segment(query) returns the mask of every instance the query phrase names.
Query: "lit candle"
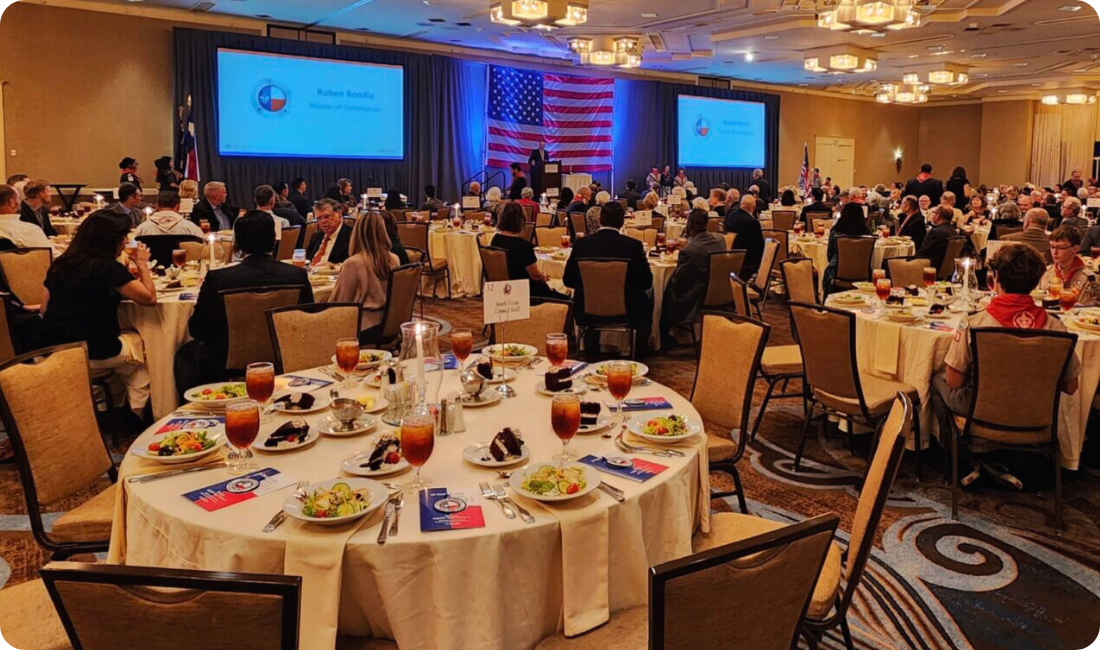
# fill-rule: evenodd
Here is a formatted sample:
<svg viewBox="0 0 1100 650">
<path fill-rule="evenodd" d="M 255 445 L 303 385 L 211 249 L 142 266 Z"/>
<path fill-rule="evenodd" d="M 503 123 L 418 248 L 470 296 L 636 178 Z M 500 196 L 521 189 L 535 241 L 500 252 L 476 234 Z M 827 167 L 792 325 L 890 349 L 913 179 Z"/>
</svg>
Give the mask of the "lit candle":
<svg viewBox="0 0 1100 650">
<path fill-rule="evenodd" d="M 95 194 L 94 199 L 96 203 L 97 209 L 102 209 L 103 205 L 103 196 L 99 194 Z"/>
<path fill-rule="evenodd" d="M 417 349 L 417 362 L 418 386 L 426 389 L 426 377 L 424 361 L 423 334 L 423 325 L 419 323 L 416 326 L 416 333 L 415 337 Z"/>
<path fill-rule="evenodd" d="M 209 264 L 210 268 L 213 268 L 215 264 L 215 247 L 217 240 L 216 236 L 213 232 L 208 235 L 209 248 L 210 252 L 210 260 Z"/>
<path fill-rule="evenodd" d="M 146 207 L 144 210 L 147 219 L 149 217 L 153 214 L 153 208 L 151 207 Z"/>
<path fill-rule="evenodd" d="M 964 279 L 963 290 L 968 302 L 970 300 L 969 281 L 970 269 L 972 260 L 968 257 L 963 259 L 964 275 Z"/>
<path fill-rule="evenodd" d="M 365 209 L 368 203 L 368 195 L 365 193 L 361 195 L 361 200 L 363 208 Z"/>
</svg>

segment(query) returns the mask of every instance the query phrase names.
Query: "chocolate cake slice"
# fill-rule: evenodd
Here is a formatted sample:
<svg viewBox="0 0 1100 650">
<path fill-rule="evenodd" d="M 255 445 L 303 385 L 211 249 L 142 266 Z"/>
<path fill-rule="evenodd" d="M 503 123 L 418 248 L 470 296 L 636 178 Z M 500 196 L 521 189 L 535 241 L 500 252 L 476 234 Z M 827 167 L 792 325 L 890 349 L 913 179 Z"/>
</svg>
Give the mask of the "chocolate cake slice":
<svg viewBox="0 0 1100 650">
<path fill-rule="evenodd" d="M 315 405 L 316 398 L 309 393 L 293 392 L 277 398 L 274 402 L 287 410 L 299 410 L 303 411 L 311 409 Z"/>
<path fill-rule="evenodd" d="M 559 392 L 570 389 L 573 384 L 570 374 L 570 369 L 563 367 L 556 370 L 548 370 L 545 375 L 545 385 L 547 390 L 551 392 Z"/>
<path fill-rule="evenodd" d="M 308 424 L 299 418 L 283 424 L 277 429 L 264 441 L 263 446 L 266 448 L 277 448 L 281 446 L 299 444 L 304 444 L 307 440 L 309 428 Z"/>
<path fill-rule="evenodd" d="M 493 368 L 491 359 L 477 362 L 476 369 L 479 375 L 486 379 L 493 379 Z"/>
<path fill-rule="evenodd" d="M 582 401 L 580 405 L 581 413 L 580 426 L 593 426 L 597 424 L 602 406 L 599 402 L 588 402 Z"/>
<path fill-rule="evenodd" d="M 377 471 L 381 469 L 384 463 L 392 465 L 400 461 L 400 442 L 395 436 L 389 435 L 381 437 L 378 441 L 367 462 L 360 465 L 360 467 L 366 467 L 372 471 Z M 391 455 L 396 454 L 396 457 Z"/>
<path fill-rule="evenodd" d="M 519 432 L 506 427 L 494 437 L 489 448 L 490 455 L 498 462 L 521 457 L 523 441 Z"/>
</svg>

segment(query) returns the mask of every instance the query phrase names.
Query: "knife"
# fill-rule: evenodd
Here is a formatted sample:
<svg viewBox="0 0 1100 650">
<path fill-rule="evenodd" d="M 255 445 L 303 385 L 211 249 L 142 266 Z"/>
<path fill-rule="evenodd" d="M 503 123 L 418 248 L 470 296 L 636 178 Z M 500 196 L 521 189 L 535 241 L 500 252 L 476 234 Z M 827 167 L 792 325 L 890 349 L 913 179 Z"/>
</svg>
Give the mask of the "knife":
<svg viewBox="0 0 1100 650">
<path fill-rule="evenodd" d="M 283 522 L 287 516 L 285 511 L 279 510 L 263 528 L 263 533 L 270 533 L 277 529 Z"/>
<path fill-rule="evenodd" d="M 399 522 L 403 506 L 404 494 L 400 493 L 396 498 L 395 510 L 393 520 L 389 532 L 389 536 L 396 536 L 398 533 Z"/>
<path fill-rule="evenodd" d="M 615 499 L 620 503 L 625 502 L 625 496 L 615 489 L 604 483 L 598 485 L 599 489 Z"/>
<path fill-rule="evenodd" d="M 206 471 L 211 469 L 224 468 L 228 466 L 228 462 L 218 462 L 212 464 L 189 468 L 173 470 L 150 474 L 144 474 L 127 478 L 127 482 L 132 483 L 145 483 L 181 475 L 197 472 Z"/>
<path fill-rule="evenodd" d="M 389 522 L 395 510 L 395 503 L 393 498 L 386 501 L 382 525 L 377 538 L 377 543 L 381 545 L 386 543 L 387 535 L 389 526 Z"/>
</svg>

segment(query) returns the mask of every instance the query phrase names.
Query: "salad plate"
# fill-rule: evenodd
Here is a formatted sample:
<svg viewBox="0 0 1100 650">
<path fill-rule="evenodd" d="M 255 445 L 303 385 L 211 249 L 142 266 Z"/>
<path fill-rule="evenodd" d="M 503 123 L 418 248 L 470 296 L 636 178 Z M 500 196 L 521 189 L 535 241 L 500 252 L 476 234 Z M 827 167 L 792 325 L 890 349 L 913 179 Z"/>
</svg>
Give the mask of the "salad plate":
<svg viewBox="0 0 1100 650">
<path fill-rule="evenodd" d="M 361 396 L 356 398 L 358 402 L 362 405 L 364 413 L 377 413 L 386 410 L 389 405 L 389 401 L 381 396 Z"/>
<path fill-rule="evenodd" d="M 469 407 L 474 408 L 488 406 L 495 404 L 502 399 L 501 394 L 496 390 L 483 390 L 476 398 L 472 395 L 464 394 L 460 394 L 456 399 L 465 407 Z"/>
<path fill-rule="evenodd" d="M 198 430 L 196 431 L 179 431 L 171 432 L 143 447 L 135 446 L 132 450 L 133 455 L 162 463 L 169 464 L 189 463 L 206 457 L 218 451 L 225 443 L 224 435 L 218 430 Z"/>
<path fill-rule="evenodd" d="M 670 415 L 666 416 L 659 416 L 646 420 L 638 419 L 629 421 L 627 427 L 630 432 L 649 441 L 668 444 L 680 441 L 698 434 L 704 430 L 701 424 L 677 415 Z"/>
<path fill-rule="evenodd" d="M 368 516 L 384 504 L 390 495 L 380 483 L 364 478 L 338 478 L 311 485 L 304 499 L 300 500 L 292 494 L 284 501 L 283 510 L 289 516 L 302 521 L 327 525 L 335 525 Z"/>
<path fill-rule="evenodd" d="M 600 417 L 595 424 L 586 425 L 582 423 L 578 428 L 577 435 L 583 435 L 597 433 L 612 425 L 612 419 L 609 417 Z"/>
<path fill-rule="evenodd" d="M 536 387 L 536 391 L 540 394 L 548 396 L 553 396 L 559 394 L 568 394 L 583 395 L 587 393 L 588 389 L 585 385 L 575 382 L 568 388 L 557 391 L 552 391 L 546 388 L 545 382 L 539 382 Z"/>
<path fill-rule="evenodd" d="M 212 411 L 222 411 L 227 403 L 237 400 L 247 399 L 247 390 L 244 382 L 224 382 L 202 385 L 188 390 L 183 397 L 189 402 L 205 410 Z"/>
<path fill-rule="evenodd" d="M 1080 316 L 1075 319 L 1075 324 L 1083 329 L 1095 332 L 1100 332 L 1100 318 L 1093 316 Z"/>
<path fill-rule="evenodd" d="M 387 351 L 372 349 L 360 349 L 359 356 L 359 362 L 355 370 L 356 373 L 364 373 L 386 361 L 392 358 L 392 354 Z M 336 355 L 331 355 L 330 360 L 335 370 L 342 372 L 337 364 Z"/>
<path fill-rule="evenodd" d="M 510 344 L 506 343 L 502 344 L 491 345 L 484 348 L 483 353 L 489 356 L 494 361 L 501 363 L 509 363 L 514 364 L 529 360 L 532 357 L 537 354 L 538 350 L 533 346 L 522 344 Z"/>
<path fill-rule="evenodd" d="M 497 385 L 514 381 L 517 376 L 516 371 L 510 368 L 505 367 L 500 374 L 494 373 L 492 378 L 484 379 L 485 383 L 489 385 Z"/>
<path fill-rule="evenodd" d="M 607 361 L 596 364 L 592 369 L 590 373 L 585 376 L 586 381 L 603 385 L 607 382 L 606 376 L 609 365 L 613 361 Z M 643 383 L 645 376 L 649 373 L 648 365 L 638 362 L 623 360 L 631 364 L 633 372 L 633 383 Z"/>
<path fill-rule="evenodd" d="M 874 282 L 863 281 L 855 282 L 854 285 L 859 292 L 864 293 L 873 294 L 877 291 Z"/>
<path fill-rule="evenodd" d="M 542 463 L 533 465 L 522 471 L 515 471 L 509 480 L 510 485 L 518 494 L 542 502 L 561 502 L 583 497 L 598 488 L 602 480 L 597 470 L 587 465 L 576 463 L 571 463 L 560 466 L 553 463 Z"/>
<path fill-rule="evenodd" d="M 491 455 L 489 450 L 491 442 L 481 442 L 466 447 L 463 451 L 463 458 L 470 463 L 481 467 L 492 468 L 498 468 L 510 466 L 525 461 L 529 458 L 529 450 L 526 444 L 521 445 L 521 455 L 514 457 L 508 457 L 501 461 L 495 460 Z"/>
</svg>

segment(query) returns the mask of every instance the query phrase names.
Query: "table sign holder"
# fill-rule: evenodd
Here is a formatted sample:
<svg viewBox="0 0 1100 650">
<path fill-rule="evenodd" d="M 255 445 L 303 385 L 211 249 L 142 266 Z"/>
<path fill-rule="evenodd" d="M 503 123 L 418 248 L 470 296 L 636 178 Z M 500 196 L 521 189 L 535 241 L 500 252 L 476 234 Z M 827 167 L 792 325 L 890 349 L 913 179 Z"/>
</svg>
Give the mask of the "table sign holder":
<svg viewBox="0 0 1100 650">
<path fill-rule="evenodd" d="M 480 202 L 480 198 L 477 196 L 464 196 L 462 199 L 462 208 L 466 210 L 480 210 L 481 207 Z"/>
<path fill-rule="evenodd" d="M 634 216 L 634 226 L 640 228 L 644 228 L 652 226 L 652 210 L 641 210 L 639 211 L 635 211 Z"/>
<path fill-rule="evenodd" d="M 486 282 L 483 286 L 483 316 L 485 324 L 499 324 L 497 344 L 502 350 L 505 343 L 505 322 L 530 319 L 530 280 L 510 280 L 510 281 Z M 497 389 L 502 399 L 510 399 L 516 397 L 516 391 L 504 380 L 505 368 L 502 362 L 502 375 L 500 384 Z"/>
</svg>

